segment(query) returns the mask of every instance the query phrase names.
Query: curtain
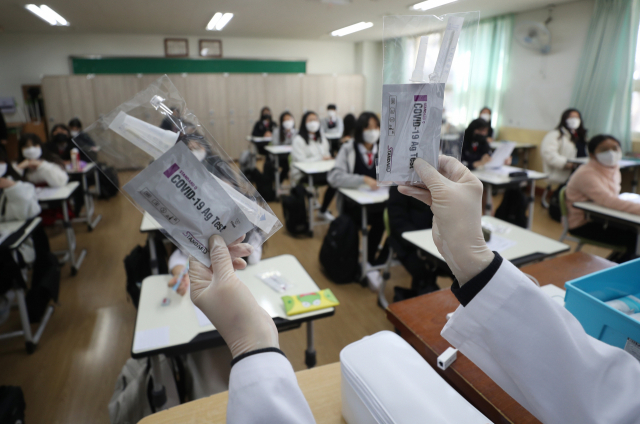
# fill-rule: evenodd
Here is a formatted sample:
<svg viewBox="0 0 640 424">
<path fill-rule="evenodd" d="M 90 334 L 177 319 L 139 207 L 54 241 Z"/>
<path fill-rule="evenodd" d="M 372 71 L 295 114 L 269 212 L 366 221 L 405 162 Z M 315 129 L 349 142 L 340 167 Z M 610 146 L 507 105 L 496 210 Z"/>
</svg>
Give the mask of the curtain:
<svg viewBox="0 0 640 424">
<path fill-rule="evenodd" d="M 635 57 L 640 16 L 639 0 L 596 0 L 592 18 L 577 74 L 572 96 L 572 105 L 581 111 L 585 125 L 591 136 L 603 133 L 610 134 L 620 139 L 625 150 L 631 150 L 631 105 Z"/>
<path fill-rule="evenodd" d="M 500 124 L 500 111 L 503 88 L 507 86 L 504 78 L 507 72 L 513 30 L 514 16 L 511 14 L 480 20 L 477 35 L 469 32 L 460 37 L 450 79 L 453 89 L 449 101 L 445 98 L 445 106 L 447 118 L 451 124 L 464 128 L 474 119 L 478 117 L 481 109 L 486 106 L 492 110 L 492 126 L 497 129 Z"/>
</svg>

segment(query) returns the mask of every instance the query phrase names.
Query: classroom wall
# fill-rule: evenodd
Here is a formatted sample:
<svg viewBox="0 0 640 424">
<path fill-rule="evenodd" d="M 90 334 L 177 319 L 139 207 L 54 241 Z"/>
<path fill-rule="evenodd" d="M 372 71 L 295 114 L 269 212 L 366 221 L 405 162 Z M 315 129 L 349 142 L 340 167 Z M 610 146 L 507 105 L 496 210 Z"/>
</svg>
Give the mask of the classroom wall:
<svg viewBox="0 0 640 424">
<path fill-rule="evenodd" d="M 383 46 L 381 41 L 364 41 L 356 44 L 355 50 L 356 64 L 356 73 L 362 74 L 365 78 L 364 103 L 364 109 L 376 113 L 381 114 L 382 95 L 382 89 Z"/>
<path fill-rule="evenodd" d="M 76 34 L 14 34 L 0 34 L 0 96 L 13 97 L 22 104 L 21 84 L 39 84 L 43 75 L 65 75 L 70 73 L 69 55 L 145 56 L 164 56 L 164 35 Z M 191 57 L 197 57 L 198 42 L 199 38 L 220 38 L 223 42 L 223 53 L 226 57 L 285 59 L 307 59 L 307 74 L 355 74 L 355 43 L 337 40 L 323 41 L 218 37 L 216 33 L 208 37 L 188 37 Z M 22 120 L 19 114 L 5 116 L 8 121 L 18 121 Z"/>
</svg>

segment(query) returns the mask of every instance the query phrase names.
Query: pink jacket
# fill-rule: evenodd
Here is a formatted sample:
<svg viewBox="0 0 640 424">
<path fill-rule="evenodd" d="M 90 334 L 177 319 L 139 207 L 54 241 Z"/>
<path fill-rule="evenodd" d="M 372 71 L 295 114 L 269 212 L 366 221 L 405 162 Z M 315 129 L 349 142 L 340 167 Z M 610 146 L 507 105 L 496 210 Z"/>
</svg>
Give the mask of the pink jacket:
<svg viewBox="0 0 640 424">
<path fill-rule="evenodd" d="M 587 201 L 592 201 L 597 204 L 621 211 L 632 213 L 640 215 L 640 204 L 619 199 L 621 187 L 621 176 L 619 167 L 607 167 L 601 164 L 596 160 L 590 160 L 587 164 L 580 166 L 570 178 L 566 190 L 566 199 L 568 210 L 568 218 L 569 228 L 572 229 L 582 226 L 588 222 L 583 211 L 573 207 L 572 204 L 576 202 Z"/>
</svg>

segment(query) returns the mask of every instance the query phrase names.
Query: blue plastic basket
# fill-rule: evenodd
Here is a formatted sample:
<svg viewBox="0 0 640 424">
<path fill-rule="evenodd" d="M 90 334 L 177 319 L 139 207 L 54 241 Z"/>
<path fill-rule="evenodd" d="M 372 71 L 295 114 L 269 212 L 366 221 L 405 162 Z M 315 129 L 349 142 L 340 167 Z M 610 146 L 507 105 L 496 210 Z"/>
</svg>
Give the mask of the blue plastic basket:
<svg viewBox="0 0 640 424">
<path fill-rule="evenodd" d="M 597 272 L 566 283 L 565 307 L 577 318 L 589 335 L 613 346 L 624 348 L 628 338 L 640 343 L 640 322 L 604 303 L 604 302 L 626 296 L 640 293 L 640 258 L 615 267 Z"/>
</svg>

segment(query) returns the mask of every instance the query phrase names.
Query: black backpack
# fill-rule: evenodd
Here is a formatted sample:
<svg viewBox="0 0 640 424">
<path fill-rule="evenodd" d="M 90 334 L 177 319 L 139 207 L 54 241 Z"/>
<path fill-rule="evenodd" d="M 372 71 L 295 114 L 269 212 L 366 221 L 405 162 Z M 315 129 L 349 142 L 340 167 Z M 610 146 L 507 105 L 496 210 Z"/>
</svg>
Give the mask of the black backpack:
<svg viewBox="0 0 640 424">
<path fill-rule="evenodd" d="M 282 196 L 282 206 L 285 222 L 285 226 L 288 232 L 293 235 L 307 234 L 310 230 L 308 221 L 306 199 L 308 194 L 304 186 L 300 185 L 292 188 L 289 196 Z"/>
<path fill-rule="evenodd" d="M 496 211 L 495 217 L 519 226 L 523 228 L 527 228 L 528 221 L 526 213 L 528 208 L 528 200 L 522 191 L 518 188 L 516 189 L 509 189 L 505 191 L 503 201 Z"/>
<path fill-rule="evenodd" d="M 257 187 L 256 187 L 258 191 L 265 201 L 270 202 L 276 200 L 275 183 L 275 167 L 272 161 L 267 159 L 264 164 L 263 171 L 262 173 L 256 170 L 254 174 L 257 178 L 255 182 Z"/>
<path fill-rule="evenodd" d="M 144 279 L 152 274 L 150 260 L 149 246 L 147 240 L 147 244 L 143 247 L 139 245 L 134 248 L 129 255 L 125 256 L 124 263 L 127 278 L 126 285 L 127 292 L 131 298 L 132 302 L 137 310 L 141 288 L 141 284 Z M 155 237 L 155 243 L 159 274 L 168 274 L 167 255 L 166 250 L 162 241 L 163 237 Z"/>
<path fill-rule="evenodd" d="M 22 389 L 20 387 L 12 386 L 0 386 L 0 423 L 5 424 L 23 424 L 25 421 L 25 413 L 26 405 Z"/>
<path fill-rule="evenodd" d="M 328 231 L 324 239 L 320 252 L 320 262 L 323 268 L 325 275 L 336 284 L 343 284 L 351 282 L 358 281 L 359 274 L 360 270 L 358 261 L 359 257 L 359 245 L 358 228 L 352 219 L 347 214 L 343 214 L 331 222 Z"/>
<path fill-rule="evenodd" d="M 553 192 L 549 201 L 549 207 L 548 209 L 550 217 L 557 222 L 561 222 L 562 215 L 560 205 L 560 191 L 567 184 L 562 184 Z"/>
</svg>

